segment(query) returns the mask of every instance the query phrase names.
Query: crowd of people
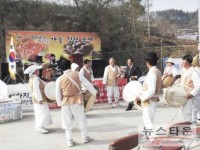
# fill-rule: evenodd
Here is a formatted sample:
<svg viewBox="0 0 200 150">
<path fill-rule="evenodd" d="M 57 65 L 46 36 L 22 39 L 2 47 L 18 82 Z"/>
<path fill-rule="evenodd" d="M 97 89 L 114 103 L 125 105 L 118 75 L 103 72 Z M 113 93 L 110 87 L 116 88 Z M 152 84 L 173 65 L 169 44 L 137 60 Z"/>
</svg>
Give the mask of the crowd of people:
<svg viewBox="0 0 200 150">
<path fill-rule="evenodd" d="M 93 140 L 88 134 L 86 122 L 85 110 L 86 104 L 91 96 L 95 97 L 98 92 L 93 85 L 94 78 L 90 60 L 86 59 L 82 68 L 80 69 L 76 63 L 71 64 L 70 69 L 67 65 L 62 66 L 64 70 L 63 74 L 58 78 L 56 80 L 56 101 L 59 107 L 61 105 L 62 127 L 65 131 L 69 147 L 74 146 L 72 132 L 74 122 L 77 124 L 82 134 L 83 142 L 87 143 Z M 155 52 L 150 52 L 145 55 L 144 60 L 148 69 L 148 72 L 142 85 L 142 89 L 141 93 L 134 101 L 129 103 L 126 112 L 132 109 L 134 105 L 138 105 L 142 108 L 143 116 L 143 124 L 146 129 L 153 129 L 155 125 L 154 120 L 159 100 L 160 92 L 162 88 L 162 76 L 172 76 L 174 80 L 178 80 L 178 74 L 172 58 L 169 58 L 166 62 L 166 67 L 162 75 L 157 66 L 158 58 Z M 199 124 L 200 110 L 200 66 L 198 58 L 198 54 L 194 59 L 191 55 L 185 55 L 182 59 L 182 72 L 179 81 L 180 86 L 187 87 L 187 102 L 182 106 L 181 110 L 184 120 L 197 124 Z M 25 70 L 25 74 L 28 74 L 30 78 L 29 83 L 33 98 L 35 118 L 35 124 L 36 130 L 42 133 L 48 133 L 46 127 L 52 123 L 50 113 L 44 91 L 45 82 L 39 78 L 39 71 L 42 66 L 32 65 Z M 118 85 L 118 79 L 121 75 L 120 67 L 116 65 L 116 62 L 114 58 L 109 58 L 109 65 L 105 67 L 103 78 L 103 84 L 107 92 L 107 96 L 109 108 L 119 107 L 119 97 L 120 95 Z M 133 57 L 127 60 L 127 69 L 124 77 L 128 83 L 134 80 L 138 80 L 142 75 L 139 67 L 135 65 Z M 54 59 L 56 58 L 52 54 L 52 65 L 55 65 Z M 84 88 L 87 94 L 82 92 L 82 88 Z M 84 97 L 89 94 L 88 98 Z M 112 99 L 112 98 L 114 98 L 114 104 Z"/>
</svg>

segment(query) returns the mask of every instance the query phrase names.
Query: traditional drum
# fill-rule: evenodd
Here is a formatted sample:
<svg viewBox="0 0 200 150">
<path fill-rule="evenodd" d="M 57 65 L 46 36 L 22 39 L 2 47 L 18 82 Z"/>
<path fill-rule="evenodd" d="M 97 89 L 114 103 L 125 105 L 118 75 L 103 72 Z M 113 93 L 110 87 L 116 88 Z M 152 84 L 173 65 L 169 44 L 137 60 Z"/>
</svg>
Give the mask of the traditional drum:
<svg viewBox="0 0 200 150">
<path fill-rule="evenodd" d="M 167 88 L 173 85 L 174 81 L 175 80 L 173 76 L 169 75 L 163 75 L 162 78 L 162 87 Z"/>
<path fill-rule="evenodd" d="M 49 68 L 50 64 L 48 63 L 44 63 L 46 64 L 42 64 L 42 69 L 44 69 L 44 70 L 48 68 Z"/>
<path fill-rule="evenodd" d="M 89 91 L 86 90 L 82 93 L 84 101 L 84 105 L 85 111 L 86 113 L 91 110 L 96 100 L 96 96 L 92 95 Z"/>
<path fill-rule="evenodd" d="M 169 87 L 166 91 L 165 98 L 167 102 L 170 106 L 177 107 L 183 106 L 186 103 L 187 99 L 187 89 L 185 87 L 179 86 L 171 86 L 173 87 Z"/>
<path fill-rule="evenodd" d="M 86 113 L 91 110 L 95 102 L 96 98 L 94 95 L 91 95 L 88 101 L 87 102 L 85 109 L 85 113 Z"/>
<path fill-rule="evenodd" d="M 177 78 L 173 84 L 173 86 L 176 86 L 180 84 L 181 78 L 178 78 L 178 80 Z"/>
<path fill-rule="evenodd" d="M 146 76 L 142 76 L 137 80 L 142 84 L 143 84 Z"/>
<path fill-rule="evenodd" d="M 84 91 L 82 91 L 82 95 L 84 100 L 84 108 L 86 108 L 87 103 L 90 98 L 92 94 L 90 94 L 90 92 L 86 90 Z"/>
<path fill-rule="evenodd" d="M 50 81 L 52 82 L 48 82 L 45 86 L 44 91 L 45 95 L 49 100 L 54 101 L 56 100 L 55 92 L 56 82 L 54 81 Z"/>
<path fill-rule="evenodd" d="M 44 69 L 42 72 L 42 78 L 48 81 L 51 81 L 53 76 L 54 76 L 55 73 L 53 69 L 51 68 L 46 68 L 48 69 Z"/>
<path fill-rule="evenodd" d="M 122 94 L 124 100 L 128 102 L 136 101 L 134 100 L 141 94 L 142 90 L 142 86 L 140 82 L 136 81 L 132 81 L 128 83 L 124 88 Z M 135 104 L 140 110 L 141 108 L 140 104 Z"/>
</svg>

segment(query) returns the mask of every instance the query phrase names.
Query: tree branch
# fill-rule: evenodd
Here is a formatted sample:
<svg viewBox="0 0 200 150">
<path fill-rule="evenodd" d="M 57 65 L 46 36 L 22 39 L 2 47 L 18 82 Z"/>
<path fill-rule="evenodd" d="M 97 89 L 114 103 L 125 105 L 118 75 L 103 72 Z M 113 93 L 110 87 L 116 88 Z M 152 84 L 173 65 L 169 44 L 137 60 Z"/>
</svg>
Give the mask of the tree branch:
<svg viewBox="0 0 200 150">
<path fill-rule="evenodd" d="M 74 0 L 75 3 L 77 8 L 80 9 L 78 1 L 80 0 Z"/>
</svg>

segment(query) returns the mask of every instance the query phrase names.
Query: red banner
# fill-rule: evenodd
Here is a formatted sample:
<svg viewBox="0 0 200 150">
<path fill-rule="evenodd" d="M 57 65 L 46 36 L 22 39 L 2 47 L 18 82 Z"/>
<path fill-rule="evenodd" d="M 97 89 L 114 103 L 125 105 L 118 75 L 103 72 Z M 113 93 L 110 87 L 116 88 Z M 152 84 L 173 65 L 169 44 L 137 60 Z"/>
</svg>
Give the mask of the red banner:
<svg viewBox="0 0 200 150">
<path fill-rule="evenodd" d="M 107 99 L 107 93 L 105 88 L 102 83 L 102 79 L 98 79 L 100 80 L 95 80 L 94 82 L 95 86 L 99 88 L 99 92 L 101 93 L 98 94 L 96 103 L 101 103 L 109 101 Z M 124 99 L 122 97 L 122 93 L 123 89 L 127 82 L 126 79 L 123 79 L 119 78 L 118 81 L 118 85 L 120 93 L 120 100 Z M 50 109 L 52 109 L 59 108 L 56 103 L 50 103 L 49 105 Z"/>
<path fill-rule="evenodd" d="M 107 102 L 107 93 L 105 88 L 102 83 L 102 80 L 95 80 L 94 82 L 96 87 L 100 88 L 99 89 L 99 93 L 100 92 L 98 96 L 97 97 L 97 103 L 106 102 Z M 119 78 L 118 81 L 118 85 L 120 93 L 120 99 L 124 99 L 122 97 L 122 93 L 123 89 L 127 82 L 126 83 L 126 79 Z"/>
</svg>

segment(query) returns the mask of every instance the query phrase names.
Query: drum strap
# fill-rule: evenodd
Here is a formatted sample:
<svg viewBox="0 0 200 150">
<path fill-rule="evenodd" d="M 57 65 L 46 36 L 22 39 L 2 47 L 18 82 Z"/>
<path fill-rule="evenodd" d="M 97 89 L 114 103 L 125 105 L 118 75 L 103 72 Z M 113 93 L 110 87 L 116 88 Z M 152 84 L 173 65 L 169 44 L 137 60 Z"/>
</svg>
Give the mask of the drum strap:
<svg viewBox="0 0 200 150">
<path fill-rule="evenodd" d="M 70 77 L 66 74 L 65 75 L 76 87 L 79 91 L 79 95 L 80 94 L 82 93 L 80 88 L 76 82 Z"/>
</svg>

